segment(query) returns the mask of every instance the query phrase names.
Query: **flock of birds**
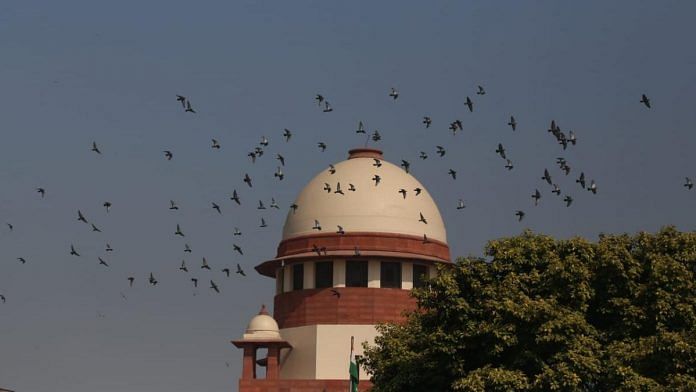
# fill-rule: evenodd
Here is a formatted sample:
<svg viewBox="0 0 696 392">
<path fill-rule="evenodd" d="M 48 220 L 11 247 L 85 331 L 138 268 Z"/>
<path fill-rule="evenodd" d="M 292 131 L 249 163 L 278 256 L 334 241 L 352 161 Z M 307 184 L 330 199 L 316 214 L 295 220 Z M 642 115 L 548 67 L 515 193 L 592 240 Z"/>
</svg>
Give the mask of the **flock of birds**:
<svg viewBox="0 0 696 392">
<path fill-rule="evenodd" d="M 575 147 L 578 141 L 576 134 L 571 130 L 564 132 L 556 122 L 552 119 L 548 132 L 561 147 L 563 151 L 570 147 Z M 594 179 L 587 180 L 584 172 L 580 171 L 575 181 L 579 188 L 597 195 L 598 187 Z M 547 167 L 540 178 L 554 195 L 560 198 L 562 190 Z M 269 141 L 266 136 L 262 136 L 260 142 L 247 154 L 252 164 L 265 154 Z M 494 152 L 505 162 L 504 169 L 514 170 L 514 163 L 508 156 L 508 150 L 499 142 Z M 334 187 L 326 183 L 323 190 L 329 193 L 342 194 L 358 191 L 352 183 L 346 188 L 342 188 L 340 182 Z M 363 122 L 359 121 L 356 133 L 366 135 L 366 146 L 369 141 L 377 142 L 381 140 L 381 134 L 376 130 L 368 135 Z M 278 152 L 274 158 L 279 162 L 273 177 L 281 182 L 284 178 L 285 158 Z M 322 94 L 317 94 L 314 99 L 324 114 L 334 111 L 328 100 Z M 101 233 L 101 229 L 78 209 L 76 220 L 89 226 L 91 231 Z M 181 95 L 176 95 L 176 101 L 180 103 L 185 113 L 197 114 L 189 99 Z M 568 161 L 562 157 L 558 157 L 555 163 L 563 176 L 569 176 L 572 170 Z M 105 256 L 114 251 L 111 245 L 107 242 L 104 248 L 105 255 L 97 256 L 98 265 L 107 268 L 111 267 Z M 463 129 L 462 120 L 456 119 L 449 123 L 448 129 L 455 135 Z M 531 195 L 533 205 L 538 206 L 542 198 L 542 192 L 537 187 Z M 235 188 L 230 196 L 230 200 L 238 205 L 242 204 L 239 192 Z M 82 257 L 76 244 L 69 244 L 69 255 L 76 257 Z M 177 224 L 171 235 L 182 238 L 186 237 L 181 225 Z M 563 201 L 568 208 L 573 204 L 574 199 L 569 192 L 564 192 Z M 429 116 L 422 116 L 422 125 L 428 130 L 432 125 L 434 120 Z M 159 283 L 154 272 L 150 272 L 146 280 L 153 287 Z M 470 112 L 474 112 L 474 101 L 467 95 L 464 105 Z M 253 188 L 253 178 L 245 172 L 242 180 L 249 188 Z M 189 266 L 184 258 L 178 268 L 182 273 L 190 273 Z M 220 294 L 220 286 L 210 277 L 209 289 Z M 437 156 L 444 157 L 447 152 L 443 146 L 437 145 L 434 150 Z M 199 269 L 212 271 L 212 267 L 203 256 Z M 291 141 L 293 133 L 288 129 L 284 129 L 282 135 L 286 143 Z M 513 132 L 517 130 L 518 124 L 513 115 L 507 123 Z M 392 87 L 387 95 L 395 101 L 399 98 L 399 91 Z M 647 109 L 651 109 L 651 101 L 644 93 L 640 101 Z M 247 276 L 241 265 L 237 263 L 234 273 L 242 277 Z M 91 151 L 98 155 L 102 154 L 100 147 L 94 140 L 91 146 Z M 127 277 L 127 283 L 130 288 L 139 280 L 133 274 Z M 216 151 L 222 148 L 218 140 L 212 138 L 210 147 Z M 525 210 L 516 210 L 514 214 L 519 222 L 526 216 Z M 172 150 L 164 150 L 164 159 L 170 161 L 175 158 Z M 408 174 L 412 163 L 404 159 L 400 165 Z M 43 187 L 37 187 L 36 191 L 43 200 L 47 195 L 47 190 Z M 174 200 L 169 200 L 169 210 L 176 211 L 181 208 Z M 211 208 L 222 215 L 222 207 L 217 202 L 211 202 Z M 379 186 L 382 178 L 378 173 L 371 178 L 375 186 Z M 192 254 L 192 249 L 188 243 L 183 243 L 183 254 Z M 694 185 L 690 178 L 686 177 L 684 187 L 690 191 Z M 272 197 L 268 208 L 281 209 L 276 200 Z M 233 271 L 226 266 L 220 270 L 228 279 Z M 456 210 L 467 208 L 463 199 L 458 199 Z M 240 255 L 244 254 L 240 245 L 233 243 L 233 250 Z M 317 218 L 311 230 L 319 231 L 323 230 Z M 109 200 L 102 204 L 108 214 L 111 210 L 112 204 Z M 326 150 L 327 144 L 321 141 L 316 144 L 321 152 Z M 447 173 L 454 181 L 457 177 L 457 172 L 450 168 Z M 409 190 L 401 188 L 397 191 L 406 200 Z M 483 96 L 487 91 L 479 85 L 475 95 Z M 198 287 L 199 279 L 193 275 L 190 280 L 193 287 Z M 417 222 L 427 224 L 427 218 L 421 212 Z M 428 159 L 428 152 L 420 151 L 418 158 L 424 160 Z M 257 209 L 264 210 L 268 207 L 260 199 Z M 382 164 L 381 160 L 375 158 L 373 166 L 378 169 Z M 345 234 L 345 229 L 339 224 L 335 233 Z M 242 235 L 242 231 L 236 226 L 233 235 L 237 237 Z M 267 227 L 265 219 L 261 216 L 259 227 Z M 318 254 L 326 253 L 325 248 L 314 247 Z M 27 264 L 26 257 L 16 257 L 21 264 Z M 333 175 L 336 170 L 333 165 L 329 165 L 328 171 Z M 0 292 L 0 301 L 5 304 L 7 297 Z M 289 208 L 294 212 L 300 207 L 293 203 Z M 14 224 L 7 222 L 8 231 L 14 230 Z M 423 189 L 417 188 L 412 191 L 418 196 Z M 334 290 L 332 294 L 340 298 L 340 294 Z M 427 237 L 424 233 L 423 241 L 428 242 Z M 359 256 L 359 250 L 356 246 L 355 253 Z"/>
</svg>

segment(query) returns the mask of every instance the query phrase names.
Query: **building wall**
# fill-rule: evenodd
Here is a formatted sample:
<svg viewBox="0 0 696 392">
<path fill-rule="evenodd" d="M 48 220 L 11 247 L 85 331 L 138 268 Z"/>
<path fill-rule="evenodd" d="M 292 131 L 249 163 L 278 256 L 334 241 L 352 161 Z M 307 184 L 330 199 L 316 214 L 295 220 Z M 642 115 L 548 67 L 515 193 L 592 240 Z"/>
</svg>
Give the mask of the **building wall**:
<svg viewBox="0 0 696 392">
<path fill-rule="evenodd" d="M 311 325 L 280 330 L 281 336 L 293 346 L 293 350 L 282 350 L 280 364 L 280 379 L 312 379 L 337 380 L 348 379 L 348 371 L 351 336 L 355 338 L 354 355 L 362 355 L 363 351 L 362 342 L 373 344 L 377 333 L 374 325 Z M 369 379 L 369 375 L 361 368 L 361 379 Z"/>
</svg>

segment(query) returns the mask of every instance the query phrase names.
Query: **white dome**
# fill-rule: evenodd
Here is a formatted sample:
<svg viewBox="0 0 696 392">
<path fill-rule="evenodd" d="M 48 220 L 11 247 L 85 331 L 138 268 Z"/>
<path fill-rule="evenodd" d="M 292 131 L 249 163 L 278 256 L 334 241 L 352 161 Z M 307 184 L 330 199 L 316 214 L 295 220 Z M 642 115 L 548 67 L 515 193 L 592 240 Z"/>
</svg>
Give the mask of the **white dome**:
<svg viewBox="0 0 696 392">
<path fill-rule="evenodd" d="M 351 151 L 350 159 L 334 164 L 335 173 L 331 174 L 328 167 L 313 178 L 300 193 L 295 202 L 297 209 L 289 211 L 283 230 L 283 240 L 307 235 L 336 232 L 338 224 L 347 232 L 391 233 L 421 237 L 425 234 L 428 238 L 447 243 L 445 227 L 437 206 L 428 192 L 420 182 L 401 168 L 381 159 L 381 151 L 372 149 L 357 149 Z M 314 230 L 315 220 L 319 221 L 322 231 Z M 379 175 L 381 179 L 379 185 L 375 185 L 374 175 Z M 380 157 L 381 167 L 374 166 L 376 157 Z M 344 195 L 335 193 L 338 182 Z M 350 191 L 348 184 L 354 184 L 356 191 Z M 428 223 L 419 222 L 421 213 Z M 399 192 L 400 188 L 406 190 L 406 198 Z M 421 193 L 416 197 L 415 188 L 421 188 Z M 325 184 L 329 184 L 331 192 L 324 190 Z"/>
<path fill-rule="evenodd" d="M 251 319 L 243 336 L 243 340 L 256 339 L 262 339 L 266 340 L 271 339 L 280 339 L 279 327 L 275 319 L 266 312 L 265 306 L 263 306 L 259 314 L 258 314 Z"/>
</svg>

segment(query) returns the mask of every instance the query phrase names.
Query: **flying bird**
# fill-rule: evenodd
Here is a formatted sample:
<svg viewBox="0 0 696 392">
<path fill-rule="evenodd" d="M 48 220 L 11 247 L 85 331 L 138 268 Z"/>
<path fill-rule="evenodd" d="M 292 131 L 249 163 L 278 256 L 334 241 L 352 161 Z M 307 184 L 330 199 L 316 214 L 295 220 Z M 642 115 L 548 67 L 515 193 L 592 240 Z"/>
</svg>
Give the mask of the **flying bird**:
<svg viewBox="0 0 696 392">
<path fill-rule="evenodd" d="M 456 180 L 456 171 L 452 169 L 449 169 L 448 174 L 453 177 L 452 178 Z"/>
<path fill-rule="evenodd" d="M 377 167 L 381 167 L 382 165 L 381 160 L 376 158 L 373 158 L 374 162 L 372 166 Z"/>
<path fill-rule="evenodd" d="M 345 232 L 342 226 L 341 225 L 337 225 L 337 232 L 335 233 L 342 235 L 346 234 L 345 233 Z"/>
<path fill-rule="evenodd" d="M 195 288 L 199 287 L 198 286 L 198 279 L 196 278 L 191 278 L 191 280 L 193 283 Z"/>
<path fill-rule="evenodd" d="M 578 179 L 576 179 L 576 183 L 579 183 L 584 190 L 585 188 L 585 179 L 584 172 L 581 172 L 581 173 Z"/>
<path fill-rule="evenodd" d="M 538 204 L 539 199 L 541 198 L 541 194 L 538 189 L 536 189 L 534 195 L 533 193 L 532 197 L 534 200 L 534 205 L 537 206 Z"/>
<path fill-rule="evenodd" d="M 644 94 L 642 94 L 642 99 L 641 97 L 640 103 L 643 103 L 647 108 L 651 108 L 651 106 L 649 98 Z"/>
<path fill-rule="evenodd" d="M 281 166 L 284 166 L 285 160 L 285 158 L 280 154 L 276 154 L 276 158 L 281 164 Z"/>
<path fill-rule="evenodd" d="M 467 97 L 466 100 L 465 104 L 472 113 L 473 111 L 473 103 L 469 97 Z"/>
<path fill-rule="evenodd" d="M 428 158 L 428 155 L 423 151 L 421 151 L 419 157 L 420 158 L 424 160 Z"/>
<path fill-rule="evenodd" d="M 328 113 L 328 112 L 332 112 L 333 110 L 331 106 L 328 101 L 326 101 L 324 102 L 325 108 L 324 106 L 323 112 Z"/>
<path fill-rule="evenodd" d="M 427 116 L 424 116 L 423 119 L 422 123 L 425 124 L 426 129 L 430 127 L 432 123 L 432 121 L 431 117 Z"/>
<path fill-rule="evenodd" d="M 349 187 L 348 190 L 354 192 L 356 191 L 356 189 L 354 185 L 355 184 L 349 183 Z"/>
<path fill-rule="evenodd" d="M 245 272 L 244 272 L 239 263 L 237 263 L 236 268 L 236 273 L 241 275 L 242 276 L 246 276 Z"/>
<path fill-rule="evenodd" d="M 559 196 L 560 196 L 561 191 L 557 184 L 553 184 L 553 188 L 552 193 L 554 193 Z"/>
<path fill-rule="evenodd" d="M 564 199 L 564 200 L 566 203 L 566 207 L 569 207 L 573 201 L 573 198 L 568 195 L 566 195 Z"/>
<path fill-rule="evenodd" d="M 131 288 L 133 285 L 133 283 L 135 278 L 133 277 L 128 277 L 129 285 Z"/>
<path fill-rule="evenodd" d="M 510 120 L 507 124 L 508 125 L 512 128 L 513 131 L 517 130 L 516 129 L 517 123 L 513 115 L 512 117 L 511 115 Z"/>
<path fill-rule="evenodd" d="M 405 160 L 401 160 L 401 164 L 399 165 L 407 172 L 405 173 L 409 173 L 410 166 L 410 162 L 409 162 Z"/>
<path fill-rule="evenodd" d="M 359 121 L 358 127 L 356 131 L 356 133 L 360 134 L 364 134 L 366 133 L 363 122 L 361 121 Z"/>
<path fill-rule="evenodd" d="M 212 208 L 216 210 L 220 215 L 221 213 L 221 209 L 219 205 L 214 202 L 212 202 Z"/>
<path fill-rule="evenodd" d="M 180 235 L 178 236 L 184 237 L 184 233 L 181 231 L 180 226 L 181 225 L 177 224 L 175 233 L 173 234 L 178 235 Z"/>
<path fill-rule="evenodd" d="M 331 188 L 330 184 L 326 183 L 325 182 L 325 186 L 324 184 L 323 190 L 327 191 L 327 193 L 331 193 Z"/>
<path fill-rule="evenodd" d="M 381 140 L 381 136 L 377 129 L 375 130 L 372 135 L 371 137 L 374 142 L 377 142 Z"/>
<path fill-rule="evenodd" d="M 176 100 L 181 103 L 183 109 L 184 108 L 185 108 L 186 97 L 185 97 L 181 95 L 176 95 Z"/>
<path fill-rule="evenodd" d="M 179 208 L 173 200 L 170 200 L 170 205 L 169 209 L 172 210 L 178 210 Z"/>
<path fill-rule="evenodd" d="M 375 174 L 372 179 L 375 183 L 375 186 L 379 185 L 380 181 L 381 181 L 381 177 L 379 175 Z"/>
<path fill-rule="evenodd" d="M 320 94 L 316 94 L 315 99 L 316 100 L 318 105 L 321 106 L 322 102 L 324 102 L 325 98 Z"/>
<path fill-rule="evenodd" d="M 92 231 L 95 232 L 100 232 L 102 231 L 93 224 L 91 224 Z"/>
<path fill-rule="evenodd" d="M 98 153 L 96 154 L 101 154 L 101 152 L 98 147 L 95 141 L 94 143 L 93 141 L 91 151 Z"/>
<path fill-rule="evenodd" d="M 78 210 L 78 221 L 81 221 L 85 223 L 89 223 L 88 222 L 84 216 L 81 212 L 82 211 Z"/>
<path fill-rule="evenodd" d="M 424 214 L 420 213 L 418 214 L 420 215 L 419 222 L 421 222 L 425 224 L 427 224 L 427 220 L 426 219 L 423 215 Z"/>
<path fill-rule="evenodd" d="M 404 190 L 403 188 L 398 191 L 398 192 L 402 194 L 404 200 L 405 199 L 406 199 L 407 192 L 405 188 Z"/>
<path fill-rule="evenodd" d="M 502 157 L 500 158 L 506 159 L 505 150 L 501 143 L 499 143 L 497 149 L 494 151 L 497 153 Z"/>
<path fill-rule="evenodd" d="M 252 187 L 252 181 L 248 174 L 245 173 L 245 175 L 243 181 L 250 187 Z"/>
<path fill-rule="evenodd" d="M 113 249 L 109 243 L 106 243 L 105 251 L 108 252 L 112 252 L 113 250 Z"/>
<path fill-rule="evenodd" d="M 270 208 L 273 208 L 280 209 L 279 205 L 276 202 L 274 198 L 271 198 L 271 203 L 269 205 Z"/>
<path fill-rule="evenodd" d="M 421 194 L 422 190 L 422 189 L 418 187 L 414 189 L 415 195 L 417 196 Z"/>
<path fill-rule="evenodd" d="M 544 169 L 544 174 L 542 178 L 541 176 L 541 179 L 546 181 L 549 185 L 552 185 L 552 182 L 551 177 L 547 169 Z"/>
<path fill-rule="evenodd" d="M 284 139 L 285 137 L 286 142 L 290 142 L 289 141 L 292 136 L 292 135 L 291 131 L 286 128 L 285 127 L 283 134 Z"/>
<path fill-rule="evenodd" d="M 391 88 L 389 95 L 391 97 L 395 100 L 397 99 L 399 95 L 398 91 L 394 88 Z"/>
<path fill-rule="evenodd" d="M 504 167 L 508 170 L 512 170 L 514 167 L 512 161 L 510 159 L 506 159 L 506 165 Z"/>
<path fill-rule="evenodd" d="M 458 202 L 457 206 L 457 210 L 460 210 L 465 208 L 465 205 L 462 199 L 459 199 Z"/>
<path fill-rule="evenodd" d="M 331 175 L 335 174 L 336 172 L 336 170 L 333 164 L 329 164 L 329 168 L 328 170 Z"/>
<path fill-rule="evenodd" d="M 105 208 L 107 213 L 109 213 L 110 209 L 112 205 L 109 201 L 107 201 L 103 203 L 103 205 Z"/>
<path fill-rule="evenodd" d="M 324 152 L 326 150 L 327 146 L 324 142 L 318 142 L 318 146 L 321 150 L 321 152 Z"/>
<path fill-rule="evenodd" d="M 104 265 L 105 267 L 109 267 L 108 263 L 100 257 L 98 257 L 99 263 L 99 265 Z"/>
<path fill-rule="evenodd" d="M 167 160 L 171 160 L 173 157 L 173 155 L 171 151 L 167 150 L 163 151 L 165 155 L 165 157 Z"/>
<path fill-rule="evenodd" d="M 195 115 L 196 111 L 192 108 L 190 101 L 187 100 L 186 103 L 186 107 L 185 112 L 194 113 Z"/>
<path fill-rule="evenodd" d="M 235 227 L 233 234 L 233 235 L 238 236 L 242 235 L 242 233 L 239 228 Z"/>
<path fill-rule="evenodd" d="M 478 91 L 475 93 L 478 95 L 485 95 L 486 92 L 485 91 L 483 87 L 479 85 L 478 86 Z"/>
<path fill-rule="evenodd" d="M 240 200 L 240 199 L 236 190 L 233 190 L 233 195 L 229 198 L 234 201 L 239 205 L 241 205 Z"/>
<path fill-rule="evenodd" d="M 267 225 L 264 218 L 262 216 L 260 219 L 261 222 L 259 227 L 263 228 L 267 227 Z"/>
<path fill-rule="evenodd" d="M 230 270 L 229 268 L 225 268 L 221 270 L 221 271 L 227 275 L 225 276 L 229 278 L 230 274 Z"/>
<path fill-rule="evenodd" d="M 200 268 L 202 269 L 206 269 L 211 270 L 211 268 L 209 266 L 205 257 L 203 257 L 202 260 L 202 264 Z"/>
<path fill-rule="evenodd" d="M 4 295 L 0 294 L 0 302 L 1 300 L 3 304 L 6 303 L 6 297 Z"/>
<path fill-rule="evenodd" d="M 437 150 L 437 152 L 436 152 L 440 157 L 444 157 L 445 153 L 446 155 L 446 150 L 441 146 L 437 145 L 439 146 L 436 146 Z"/>
<path fill-rule="evenodd" d="M 594 194 L 598 193 L 597 192 L 597 188 L 596 184 L 594 180 L 591 180 L 591 184 L 590 185 L 587 189 L 593 193 Z"/>
<path fill-rule="evenodd" d="M 242 248 L 235 244 L 233 244 L 233 250 L 238 252 L 241 255 L 243 255 Z"/>
<path fill-rule="evenodd" d="M 10 231 L 12 231 L 14 227 L 11 223 L 6 223 L 6 224 L 8 227 Z"/>
<path fill-rule="evenodd" d="M 212 143 L 211 148 L 216 149 L 220 149 L 221 147 L 221 145 L 219 143 L 216 139 L 212 139 Z"/>
<path fill-rule="evenodd" d="M 314 222 L 314 226 L 311 228 L 314 230 L 321 231 L 322 229 L 320 224 L 318 220 L 315 219 Z"/>
<path fill-rule="evenodd" d="M 179 270 L 186 272 L 188 272 L 188 270 L 185 263 L 185 260 L 182 260 L 181 267 L 180 265 Z"/>
<path fill-rule="evenodd" d="M 520 221 L 524 218 L 525 214 L 522 210 L 517 210 L 515 214 L 518 218 L 518 221 Z"/>
<path fill-rule="evenodd" d="M 340 182 L 338 182 L 335 189 L 334 193 L 337 194 L 339 194 L 344 195 L 344 193 L 341 189 Z"/>
<path fill-rule="evenodd" d="M 692 189 L 694 185 L 692 181 L 689 177 L 686 177 L 685 180 L 685 184 L 683 186 L 690 190 Z"/>
<path fill-rule="evenodd" d="M 18 257 L 17 260 L 22 264 L 26 264 L 26 259 L 22 257 Z"/>
<path fill-rule="evenodd" d="M 73 245 L 71 243 L 70 248 L 70 255 L 78 256 L 79 257 L 80 255 L 75 249 Z"/>
<path fill-rule="evenodd" d="M 264 136 L 262 136 L 261 141 L 259 144 L 262 146 L 267 147 L 269 144 L 269 140 Z"/>
<path fill-rule="evenodd" d="M 37 193 L 39 193 L 43 199 L 45 196 L 45 189 L 40 187 L 38 188 L 36 188 Z"/>
</svg>

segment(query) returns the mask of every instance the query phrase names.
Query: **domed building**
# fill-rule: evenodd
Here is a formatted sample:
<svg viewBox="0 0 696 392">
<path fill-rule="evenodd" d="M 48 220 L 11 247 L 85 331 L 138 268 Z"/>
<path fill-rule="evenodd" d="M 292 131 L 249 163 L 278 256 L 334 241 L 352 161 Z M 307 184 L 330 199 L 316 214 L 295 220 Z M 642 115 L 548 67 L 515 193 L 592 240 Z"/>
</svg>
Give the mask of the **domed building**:
<svg viewBox="0 0 696 392">
<path fill-rule="evenodd" d="M 415 309 L 415 300 L 409 296 L 410 289 L 422 286 L 424 277 L 432 277 L 436 272 L 435 264 L 450 262 L 445 226 L 436 204 L 421 183 L 403 169 L 384 160 L 380 149 L 361 148 L 350 150 L 348 159 L 332 166 L 315 176 L 300 193 L 288 214 L 275 258 L 259 264 L 256 269 L 260 274 L 277 280 L 273 319 L 263 311 L 251 321 L 243 339 L 233 342 L 244 350 L 244 367 L 239 384 L 239 391 L 347 391 L 349 384 L 348 368 L 352 336 L 355 340 L 354 353 L 362 354 L 362 342 L 372 343 L 377 333 L 374 325 L 381 322 L 403 322 L 405 311 Z M 361 368 L 359 390 L 370 389 L 369 376 Z M 256 378 L 256 365 L 266 366 L 266 379 Z M 257 352 L 259 348 L 268 350 L 267 358 L 256 360 Z"/>
</svg>

